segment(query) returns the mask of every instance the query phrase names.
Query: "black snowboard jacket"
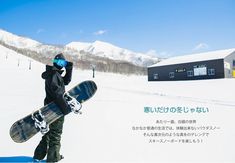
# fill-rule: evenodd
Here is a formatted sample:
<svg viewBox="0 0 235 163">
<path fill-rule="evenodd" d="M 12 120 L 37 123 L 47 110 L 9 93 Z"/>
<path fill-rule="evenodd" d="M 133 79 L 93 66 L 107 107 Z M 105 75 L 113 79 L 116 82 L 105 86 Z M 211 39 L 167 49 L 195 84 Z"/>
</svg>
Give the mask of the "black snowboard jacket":
<svg viewBox="0 0 235 163">
<path fill-rule="evenodd" d="M 67 103 L 63 96 L 65 92 L 65 85 L 67 85 L 70 83 L 72 76 L 72 70 L 73 66 L 71 63 L 70 65 L 66 67 L 66 73 L 64 77 L 60 76 L 63 72 L 63 70 L 60 70 L 53 66 L 46 65 L 46 71 L 42 73 L 42 78 L 45 79 L 45 85 L 46 97 L 44 101 L 44 105 L 46 105 L 53 101 L 56 103 L 56 104 L 60 109 L 64 115 L 68 114 L 71 110 L 71 109 Z"/>
</svg>

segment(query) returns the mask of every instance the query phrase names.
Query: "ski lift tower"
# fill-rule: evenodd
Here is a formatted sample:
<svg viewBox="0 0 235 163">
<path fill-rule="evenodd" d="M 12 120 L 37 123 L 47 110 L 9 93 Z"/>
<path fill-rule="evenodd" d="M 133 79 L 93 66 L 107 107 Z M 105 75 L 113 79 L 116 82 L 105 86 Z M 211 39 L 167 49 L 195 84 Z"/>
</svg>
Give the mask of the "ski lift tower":
<svg viewBox="0 0 235 163">
<path fill-rule="evenodd" d="M 96 65 L 92 64 L 91 63 L 92 73 L 93 74 L 92 77 L 95 78 L 95 73 Z"/>
</svg>

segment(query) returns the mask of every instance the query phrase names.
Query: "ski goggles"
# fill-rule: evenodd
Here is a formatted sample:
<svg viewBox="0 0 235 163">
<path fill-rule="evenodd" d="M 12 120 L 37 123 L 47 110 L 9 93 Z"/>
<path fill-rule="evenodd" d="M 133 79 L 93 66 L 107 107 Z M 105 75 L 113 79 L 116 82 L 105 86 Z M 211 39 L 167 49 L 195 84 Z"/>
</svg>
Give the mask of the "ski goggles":
<svg viewBox="0 0 235 163">
<path fill-rule="evenodd" d="M 68 62 L 66 60 L 62 59 L 55 59 L 54 58 L 53 63 L 56 63 L 58 66 L 62 67 L 66 67 Z"/>
</svg>

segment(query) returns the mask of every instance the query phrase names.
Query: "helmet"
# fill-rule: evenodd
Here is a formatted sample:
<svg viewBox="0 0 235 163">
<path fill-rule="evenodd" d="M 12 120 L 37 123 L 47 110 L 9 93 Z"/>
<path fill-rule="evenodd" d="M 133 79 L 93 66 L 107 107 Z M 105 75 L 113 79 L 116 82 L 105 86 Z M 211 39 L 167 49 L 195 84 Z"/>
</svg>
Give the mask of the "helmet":
<svg viewBox="0 0 235 163">
<path fill-rule="evenodd" d="M 67 66 L 67 62 L 63 54 L 61 53 L 60 53 L 56 55 L 53 61 L 53 64 L 56 68 L 61 69 L 62 69 L 62 68 Z"/>
</svg>

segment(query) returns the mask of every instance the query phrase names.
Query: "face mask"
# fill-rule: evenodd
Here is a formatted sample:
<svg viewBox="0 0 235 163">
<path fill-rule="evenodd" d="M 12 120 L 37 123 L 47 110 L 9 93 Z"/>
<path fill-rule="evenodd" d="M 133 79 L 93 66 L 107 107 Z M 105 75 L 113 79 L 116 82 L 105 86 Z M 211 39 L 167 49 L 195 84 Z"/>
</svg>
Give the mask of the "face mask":
<svg viewBox="0 0 235 163">
<path fill-rule="evenodd" d="M 55 63 L 59 66 L 62 67 L 66 67 L 67 65 L 67 61 L 63 59 L 55 59 L 54 58 L 53 63 Z"/>
</svg>

